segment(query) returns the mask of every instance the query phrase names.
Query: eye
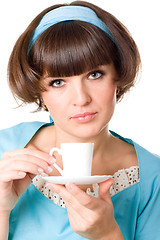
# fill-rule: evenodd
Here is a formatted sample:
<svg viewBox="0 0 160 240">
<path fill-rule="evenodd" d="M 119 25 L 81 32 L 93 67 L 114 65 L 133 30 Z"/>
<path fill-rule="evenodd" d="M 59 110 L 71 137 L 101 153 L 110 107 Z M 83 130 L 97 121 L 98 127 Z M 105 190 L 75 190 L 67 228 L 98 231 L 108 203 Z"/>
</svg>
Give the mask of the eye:
<svg viewBox="0 0 160 240">
<path fill-rule="evenodd" d="M 61 87 L 65 84 L 64 81 L 65 80 L 59 79 L 55 80 L 53 80 L 49 83 L 49 87 L 50 86 L 58 88 Z"/>
<path fill-rule="evenodd" d="M 91 79 L 98 79 L 103 76 L 104 76 L 105 73 L 103 71 L 97 70 L 99 71 L 94 71 L 90 73 L 89 74 L 88 78 Z"/>
</svg>

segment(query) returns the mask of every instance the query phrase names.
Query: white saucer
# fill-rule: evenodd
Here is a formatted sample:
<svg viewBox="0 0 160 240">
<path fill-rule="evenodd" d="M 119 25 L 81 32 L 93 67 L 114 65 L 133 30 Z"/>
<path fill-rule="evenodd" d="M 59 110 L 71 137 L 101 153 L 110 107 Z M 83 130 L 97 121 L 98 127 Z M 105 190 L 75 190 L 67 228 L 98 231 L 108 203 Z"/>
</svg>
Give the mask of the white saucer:
<svg viewBox="0 0 160 240">
<path fill-rule="evenodd" d="M 59 184 L 65 184 L 69 182 L 76 183 L 74 184 L 81 185 L 90 184 L 99 183 L 104 181 L 112 177 L 113 176 L 105 175 L 95 175 L 93 176 L 74 177 L 70 177 L 56 176 L 41 177 L 45 180 L 45 181 L 54 183 Z"/>
</svg>

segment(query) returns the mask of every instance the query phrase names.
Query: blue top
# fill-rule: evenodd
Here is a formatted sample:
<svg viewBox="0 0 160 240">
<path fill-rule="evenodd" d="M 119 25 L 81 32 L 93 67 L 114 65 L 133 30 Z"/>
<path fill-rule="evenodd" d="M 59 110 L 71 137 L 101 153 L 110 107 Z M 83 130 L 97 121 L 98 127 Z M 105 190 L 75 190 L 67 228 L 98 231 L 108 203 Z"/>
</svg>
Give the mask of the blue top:
<svg viewBox="0 0 160 240">
<path fill-rule="evenodd" d="M 160 157 L 151 153 L 133 141 L 122 137 L 111 131 L 114 136 L 133 145 L 136 151 L 139 163 L 140 182 L 136 183 L 111 197 L 114 207 L 115 218 L 121 230 L 125 240 L 160 240 Z M 28 189 L 20 198 L 14 209 L 11 212 L 10 216 L 9 239 L 16 240 L 36 240 L 34 239 L 43 240 L 45 239 L 50 240 L 52 239 L 57 240 L 80 240 L 84 238 L 75 233 L 71 228 L 68 217 L 67 211 L 68 210 L 57 205 L 39 192 L 35 186 L 31 183 Z M 10 128 L 6 129 L 0 131 L 0 160 L 3 153 L 6 151 L 22 148 L 26 145 L 36 132 L 43 126 L 48 126 L 54 123 L 32 122 L 22 123 Z"/>
</svg>

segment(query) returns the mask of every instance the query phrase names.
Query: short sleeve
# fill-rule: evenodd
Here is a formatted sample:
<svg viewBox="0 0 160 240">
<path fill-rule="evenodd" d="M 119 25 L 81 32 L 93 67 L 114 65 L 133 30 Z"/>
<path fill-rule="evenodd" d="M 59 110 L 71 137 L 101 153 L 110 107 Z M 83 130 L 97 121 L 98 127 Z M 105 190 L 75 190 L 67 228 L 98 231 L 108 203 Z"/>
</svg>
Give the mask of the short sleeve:
<svg viewBox="0 0 160 240">
<path fill-rule="evenodd" d="M 153 181 L 151 187 L 150 194 L 147 201 L 145 201 L 145 205 L 143 202 L 143 208 L 141 208 L 137 221 L 136 232 L 135 236 L 135 240 L 159 240 L 160 238 L 160 176 L 157 176 Z M 147 185 L 146 183 L 146 188 L 143 192 L 143 194 L 148 191 L 147 189 Z M 148 184 L 148 188 L 150 187 Z M 145 200 L 145 195 L 144 198 Z"/>
</svg>

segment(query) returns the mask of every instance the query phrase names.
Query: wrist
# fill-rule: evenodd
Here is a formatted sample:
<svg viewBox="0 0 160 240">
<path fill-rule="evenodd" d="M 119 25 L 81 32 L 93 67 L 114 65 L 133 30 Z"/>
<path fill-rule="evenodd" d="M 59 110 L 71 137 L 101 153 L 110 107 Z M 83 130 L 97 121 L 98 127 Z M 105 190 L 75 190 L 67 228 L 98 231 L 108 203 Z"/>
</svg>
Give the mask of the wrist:
<svg viewBox="0 0 160 240">
<path fill-rule="evenodd" d="M 8 239 L 9 229 L 9 221 L 10 211 L 6 210 L 8 211 L 0 210 L 0 240 L 6 240 Z"/>
<path fill-rule="evenodd" d="M 117 223 L 116 226 L 113 231 L 108 234 L 108 235 L 101 238 L 98 240 L 124 240 L 124 238 L 120 229 Z"/>
<path fill-rule="evenodd" d="M 0 210 L 0 216 L 2 216 L 9 217 L 10 215 L 10 211 L 6 210 L 8 211 L 4 210 Z"/>
<path fill-rule="evenodd" d="M 108 237 L 108 238 L 105 239 L 107 240 L 124 240 L 124 238 L 120 229 L 117 223 L 116 226 L 115 230 L 111 233 L 110 234 Z"/>
</svg>

